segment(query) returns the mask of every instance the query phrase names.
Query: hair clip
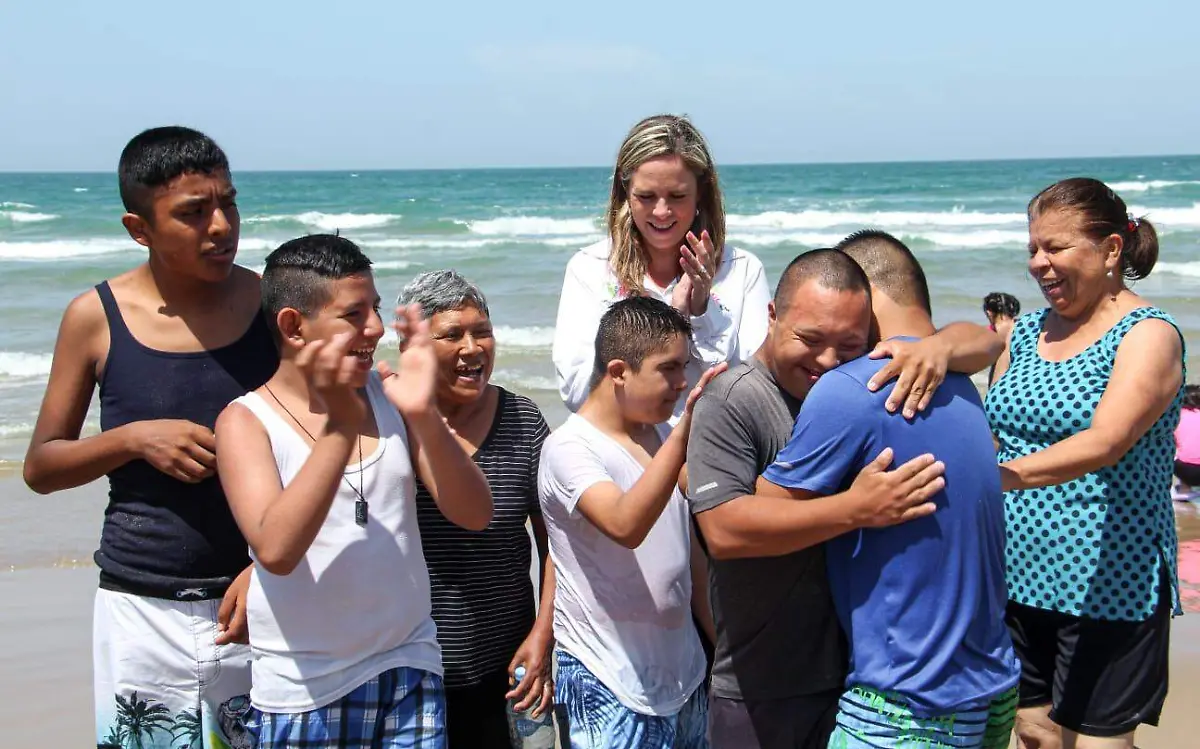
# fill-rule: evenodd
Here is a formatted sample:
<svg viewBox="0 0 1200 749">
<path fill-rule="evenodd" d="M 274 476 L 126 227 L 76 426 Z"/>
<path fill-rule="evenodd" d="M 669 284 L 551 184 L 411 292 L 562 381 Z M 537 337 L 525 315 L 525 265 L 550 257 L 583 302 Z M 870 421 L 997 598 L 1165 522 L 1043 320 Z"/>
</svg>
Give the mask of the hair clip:
<svg viewBox="0 0 1200 749">
<path fill-rule="evenodd" d="M 1130 233 L 1135 233 L 1140 225 L 1140 220 L 1131 213 L 1128 213 L 1127 216 L 1128 222 L 1127 227 Z"/>
</svg>

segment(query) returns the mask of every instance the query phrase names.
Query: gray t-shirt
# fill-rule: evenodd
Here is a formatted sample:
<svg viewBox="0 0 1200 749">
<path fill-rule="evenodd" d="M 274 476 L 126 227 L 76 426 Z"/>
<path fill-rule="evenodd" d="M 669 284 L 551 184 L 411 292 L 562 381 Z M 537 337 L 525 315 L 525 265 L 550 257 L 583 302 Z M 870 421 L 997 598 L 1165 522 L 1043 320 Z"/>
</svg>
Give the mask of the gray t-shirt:
<svg viewBox="0 0 1200 749">
<path fill-rule="evenodd" d="M 710 594 L 717 633 L 711 690 L 717 697 L 742 700 L 769 700 L 805 695 L 843 687 L 847 663 L 846 647 L 831 600 L 822 547 L 815 547 L 783 556 L 709 561 Z M 755 482 L 788 441 L 801 403 L 779 387 L 766 367 L 756 358 L 728 369 L 709 384 L 695 408 L 687 455 L 689 498 L 692 514 L 698 514 L 755 491 Z"/>
</svg>

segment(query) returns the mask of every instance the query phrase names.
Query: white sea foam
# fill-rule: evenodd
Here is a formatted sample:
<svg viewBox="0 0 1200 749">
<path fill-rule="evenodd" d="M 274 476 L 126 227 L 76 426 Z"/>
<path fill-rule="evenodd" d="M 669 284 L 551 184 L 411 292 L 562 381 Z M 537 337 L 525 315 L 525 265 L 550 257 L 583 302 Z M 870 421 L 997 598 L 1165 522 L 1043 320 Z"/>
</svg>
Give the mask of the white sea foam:
<svg viewBox="0 0 1200 749">
<path fill-rule="evenodd" d="M 31 209 L 36 207 L 35 205 L 22 202 L 8 201 L 0 202 L 0 209 Z"/>
<path fill-rule="evenodd" d="M 1005 230 L 983 230 L 972 232 L 914 232 L 910 234 L 906 232 L 900 232 L 904 238 L 919 238 L 945 248 L 964 247 L 976 248 L 981 247 L 1010 246 L 1024 246 L 1028 244 L 1029 236 L 1027 231 Z"/>
<path fill-rule="evenodd" d="M 494 335 L 498 346 L 508 349 L 550 349 L 553 343 L 554 328 L 542 326 L 518 327 L 501 326 L 494 327 Z M 395 332 L 388 328 L 385 332 L 383 339 L 384 345 L 395 346 Z"/>
<path fill-rule="evenodd" d="M 597 221 L 589 218 L 563 219 L 523 216 L 516 216 L 484 220 L 464 222 L 472 233 L 488 236 L 504 235 L 511 236 L 533 236 L 594 235 L 599 231 Z"/>
<path fill-rule="evenodd" d="M 28 423 L 16 423 L 14 424 L 0 424 L 0 438 L 4 438 L 23 437 L 31 435 L 33 431 L 33 425 Z"/>
<path fill-rule="evenodd" d="M 244 224 L 293 222 L 324 231 L 347 230 L 382 227 L 402 217 L 396 214 L 364 214 L 350 213 L 330 214 L 317 211 L 309 211 L 298 214 L 254 216 L 244 219 Z"/>
<path fill-rule="evenodd" d="M 1195 278 L 1200 278 L 1200 261 L 1194 261 L 1190 262 L 1158 262 L 1154 268 L 1154 273 L 1164 273 Z"/>
<path fill-rule="evenodd" d="M 59 218 L 57 214 L 52 214 L 14 210 L 0 210 L 0 218 L 9 220 L 14 223 L 32 223 L 50 221 Z"/>
<path fill-rule="evenodd" d="M 836 227 L 880 226 L 885 228 L 918 226 L 945 227 L 998 226 L 1024 223 L 1027 217 L 1022 213 L 993 213 L 959 210 L 940 212 L 912 212 L 892 211 L 868 212 L 806 210 L 795 212 L 771 211 L 753 215 L 730 214 L 727 218 L 729 229 L 768 230 L 781 230 L 826 229 Z"/>
<path fill-rule="evenodd" d="M 389 261 L 373 262 L 372 267 L 375 270 L 405 270 L 416 264 L 410 261 L 398 260 L 391 260 Z"/>
<path fill-rule="evenodd" d="M 79 193 L 88 192 L 90 188 L 82 187 L 75 187 L 74 189 L 73 187 L 73 192 Z"/>
<path fill-rule="evenodd" d="M 55 261 L 81 257 L 105 255 L 126 252 L 145 251 L 130 239 L 82 239 L 80 240 L 61 240 L 18 242 L 0 242 L 0 261 Z"/>
<path fill-rule="evenodd" d="M 508 370 L 496 370 L 491 379 L 498 384 L 517 391 L 545 391 L 558 392 L 558 386 L 554 378 L 543 376 L 522 374 Z"/>
<path fill-rule="evenodd" d="M 945 248 L 973 248 L 1016 245 L 1021 246 L 1028 242 L 1028 233 L 1023 230 L 982 229 L 974 231 L 924 231 L 894 227 L 893 232 L 905 241 L 921 240 Z M 822 232 L 769 232 L 747 233 L 731 230 L 730 239 L 731 244 L 755 247 L 765 247 L 783 244 L 796 244 L 811 248 L 832 246 L 844 239 L 849 230 L 840 233 Z"/>
<path fill-rule="evenodd" d="M 44 377 L 50 373 L 52 354 L 43 354 L 19 352 L 0 352 L 0 377 L 19 378 L 27 378 Z"/>
<path fill-rule="evenodd" d="M 1108 183 L 1110 188 L 1119 193 L 1146 192 L 1152 190 L 1159 190 L 1182 186 L 1196 185 L 1200 185 L 1200 181 L 1151 180 L 1147 181 L 1137 180 L 1139 181 L 1114 182 Z"/>
<path fill-rule="evenodd" d="M 1131 206 L 1130 211 L 1138 216 L 1144 216 L 1155 224 L 1156 228 L 1189 228 L 1200 227 L 1200 201 L 1189 207 L 1175 207 L 1171 208 Z"/>
</svg>

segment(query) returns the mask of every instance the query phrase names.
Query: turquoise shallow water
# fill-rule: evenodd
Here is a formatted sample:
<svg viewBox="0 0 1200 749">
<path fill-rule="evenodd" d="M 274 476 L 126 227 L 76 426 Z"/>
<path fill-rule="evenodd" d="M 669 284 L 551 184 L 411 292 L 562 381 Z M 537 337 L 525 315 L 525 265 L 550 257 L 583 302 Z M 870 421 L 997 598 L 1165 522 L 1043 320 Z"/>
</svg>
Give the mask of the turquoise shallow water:
<svg viewBox="0 0 1200 749">
<path fill-rule="evenodd" d="M 937 322 L 982 318 L 978 301 L 990 290 L 1013 292 L 1028 310 L 1041 305 L 1040 294 L 1025 273 L 1024 205 L 1036 191 L 1061 177 L 1087 175 L 1104 179 L 1159 227 L 1162 249 L 1159 268 L 1136 289 L 1176 316 L 1190 341 L 1200 340 L 1200 156 L 1088 160 L 828 165 L 732 166 L 723 168 L 730 242 L 758 254 L 772 279 L 795 254 L 808 248 L 830 245 L 858 228 L 879 227 L 903 237 L 921 258 L 931 282 Z M 452 266 L 479 283 L 490 299 L 500 350 L 496 380 L 535 397 L 548 411 L 558 412 L 549 350 L 563 269 L 572 252 L 602 235 L 598 221 L 607 198 L 610 173 L 605 169 L 235 173 L 243 221 L 240 261 L 254 267 L 281 241 L 308 232 L 337 230 L 358 242 L 375 261 L 381 292 L 390 297 L 417 271 Z M 49 367 L 58 320 L 67 302 L 82 290 L 140 261 L 144 253 L 122 232 L 115 174 L 0 174 L 0 460 L 19 459 L 24 452 Z M 1190 370 L 1200 366 L 1200 349 L 1193 345 Z"/>
</svg>

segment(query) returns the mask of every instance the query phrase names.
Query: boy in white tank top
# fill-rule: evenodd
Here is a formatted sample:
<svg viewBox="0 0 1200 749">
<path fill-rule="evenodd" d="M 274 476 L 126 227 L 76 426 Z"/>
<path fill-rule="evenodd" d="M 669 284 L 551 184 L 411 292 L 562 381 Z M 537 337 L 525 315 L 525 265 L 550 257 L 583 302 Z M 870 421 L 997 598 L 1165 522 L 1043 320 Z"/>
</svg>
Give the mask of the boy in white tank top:
<svg viewBox="0 0 1200 749">
<path fill-rule="evenodd" d="M 705 658 L 692 615 L 694 611 L 709 638 L 714 636 L 708 603 L 706 561 L 692 532 L 689 511 L 676 485 L 685 457 L 693 407 L 706 383 L 727 365 L 710 368 L 688 396 L 680 420 L 664 441 L 655 427 L 668 419 L 687 386 L 689 321 L 666 303 L 647 297 L 633 297 L 613 304 L 599 321 L 590 394 L 577 413 L 546 440 L 539 469 L 539 494 L 555 569 L 554 632 L 557 644 L 556 698 L 572 749 L 703 749 L 705 745 Z"/>
<path fill-rule="evenodd" d="M 398 374 L 382 362 L 372 371 L 373 354 L 384 332 L 369 259 L 348 239 L 316 234 L 287 242 L 268 257 L 262 280 L 263 305 L 281 346 L 281 367 L 264 386 L 236 400 L 217 419 L 218 471 L 235 518 L 249 544 L 254 563 L 247 605 L 253 655 L 251 709 L 243 721 L 259 747 L 445 747 L 440 651 L 431 615 L 429 583 L 416 522 L 414 476 L 419 474 L 449 521 L 479 531 L 491 521 L 491 490 L 481 472 L 459 447 L 434 405 L 436 365 L 428 328 L 416 309 L 400 308 L 394 326 L 402 344 Z"/>
</svg>

